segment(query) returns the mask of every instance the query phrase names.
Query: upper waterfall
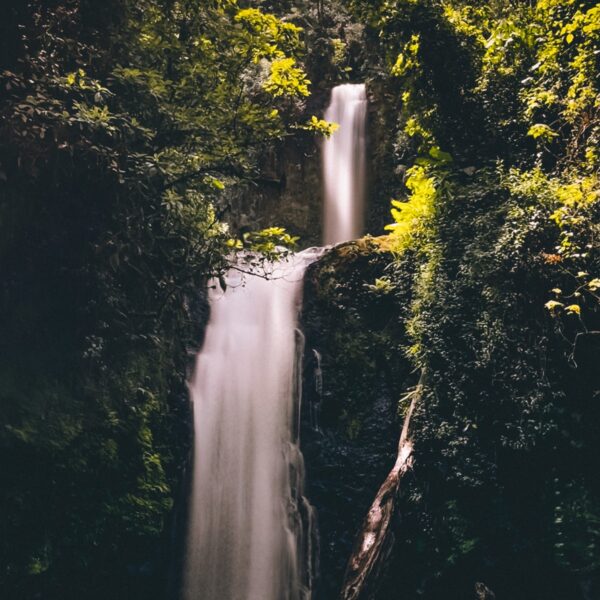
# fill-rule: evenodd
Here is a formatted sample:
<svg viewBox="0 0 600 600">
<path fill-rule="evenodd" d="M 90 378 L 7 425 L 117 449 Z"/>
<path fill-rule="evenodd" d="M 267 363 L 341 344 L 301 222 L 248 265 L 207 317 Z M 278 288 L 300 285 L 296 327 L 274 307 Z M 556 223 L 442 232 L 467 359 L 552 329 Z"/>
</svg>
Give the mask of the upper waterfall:
<svg viewBox="0 0 600 600">
<path fill-rule="evenodd" d="M 323 174 L 325 198 L 323 240 L 326 245 L 334 244 L 358 238 L 363 234 L 364 222 L 364 204 L 366 181 L 366 128 L 367 98 L 364 84 L 344 84 L 333 88 L 330 104 L 325 114 L 325 120 L 339 124 L 339 129 L 323 144 Z"/>
</svg>

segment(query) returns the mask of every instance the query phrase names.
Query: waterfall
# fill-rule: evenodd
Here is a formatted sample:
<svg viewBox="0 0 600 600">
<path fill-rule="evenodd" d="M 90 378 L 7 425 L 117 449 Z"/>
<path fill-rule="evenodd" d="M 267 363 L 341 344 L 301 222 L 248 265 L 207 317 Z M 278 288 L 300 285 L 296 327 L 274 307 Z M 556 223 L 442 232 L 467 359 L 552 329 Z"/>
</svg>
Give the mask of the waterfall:
<svg viewBox="0 0 600 600">
<path fill-rule="evenodd" d="M 184 600 L 307 600 L 311 597 L 314 511 L 303 495 L 304 467 L 299 445 L 299 420 L 303 335 L 296 329 L 304 269 L 323 251 L 312 248 L 295 255 L 291 260 L 271 265 L 271 279 L 243 275 L 232 269 L 226 278 L 226 291 L 215 285 L 210 294 L 211 315 L 190 388 L 193 404 L 195 435 L 193 475 L 183 592 Z"/>
<path fill-rule="evenodd" d="M 194 456 L 183 584 L 183 600 L 311 600 L 318 549 L 315 511 L 304 495 L 304 465 L 299 443 L 302 366 L 305 339 L 297 327 L 304 270 L 325 251 L 319 248 L 306 250 L 285 261 L 268 265 L 270 278 L 240 273 L 240 263 L 226 275 L 224 291 L 217 281 L 210 290 L 211 315 L 190 387 L 194 418 Z M 365 135 L 366 97 L 364 85 L 342 85 L 334 88 L 326 119 L 339 123 L 340 128 L 324 145 L 323 156 L 326 202 L 324 233 L 325 245 L 354 239 L 362 234 L 365 175 Z M 321 393 L 320 353 L 313 349 L 317 365 L 315 375 L 317 393 Z M 318 405 L 311 414 L 311 424 L 318 430 Z"/>
<path fill-rule="evenodd" d="M 324 244 L 334 244 L 358 238 L 363 234 L 364 220 L 364 203 L 366 180 L 366 122 L 367 100 L 364 84 L 343 84 L 332 89 L 331 102 L 325 114 L 325 120 L 339 124 L 339 128 L 323 145 L 323 173 L 325 198 L 324 221 Z"/>
</svg>

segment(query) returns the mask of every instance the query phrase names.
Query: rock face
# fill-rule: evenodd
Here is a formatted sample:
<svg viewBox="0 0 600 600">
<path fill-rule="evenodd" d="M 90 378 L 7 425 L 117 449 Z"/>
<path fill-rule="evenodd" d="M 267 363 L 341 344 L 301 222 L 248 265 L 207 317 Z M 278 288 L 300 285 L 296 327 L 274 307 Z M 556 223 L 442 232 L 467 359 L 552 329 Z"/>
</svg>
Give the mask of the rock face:
<svg viewBox="0 0 600 600">
<path fill-rule="evenodd" d="M 302 321 L 306 337 L 304 380 L 302 448 L 307 466 L 308 496 L 317 510 L 320 536 L 320 575 L 315 596 L 317 600 L 332 600 L 339 595 L 345 568 L 357 533 L 379 487 L 394 463 L 401 424 L 397 406 L 400 393 L 410 376 L 400 348 L 404 337 L 401 315 L 408 305 L 406 290 L 386 287 L 386 269 L 392 257 L 379 240 L 367 239 L 338 246 L 309 268 L 305 282 L 305 296 Z"/>
<path fill-rule="evenodd" d="M 300 237 L 299 246 L 304 247 L 318 245 L 321 239 L 322 203 L 321 169 L 319 151 L 319 139 L 308 137 L 273 147 L 263 154 L 260 174 L 253 183 L 239 185 L 223 198 L 220 208 L 232 231 L 238 233 L 274 226 L 284 227 L 292 234 Z"/>
</svg>

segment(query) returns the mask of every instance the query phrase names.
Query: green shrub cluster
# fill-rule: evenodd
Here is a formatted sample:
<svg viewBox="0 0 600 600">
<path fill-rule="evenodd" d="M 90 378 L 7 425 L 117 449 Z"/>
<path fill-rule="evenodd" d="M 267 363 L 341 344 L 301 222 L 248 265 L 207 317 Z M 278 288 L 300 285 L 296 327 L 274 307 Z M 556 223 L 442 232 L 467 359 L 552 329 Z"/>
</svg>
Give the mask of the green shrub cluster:
<svg viewBox="0 0 600 600">
<path fill-rule="evenodd" d="M 388 190 L 394 196 L 390 236 L 401 265 L 410 254 L 416 266 L 405 354 L 424 375 L 424 396 L 412 423 L 416 464 L 403 490 L 391 589 L 405 597 L 464 598 L 487 597 L 486 588 L 506 598 L 591 598 L 598 594 L 600 489 L 597 484 L 600 381 L 595 367 L 600 353 L 600 307 L 598 294 L 600 197 L 597 148 L 600 129 L 598 83 L 598 6 L 586 1 L 488 2 L 421 0 L 370 2 L 354 0 L 349 3 L 364 25 L 372 59 L 372 86 L 393 98 L 397 111 L 387 111 L 389 159 L 403 179 Z"/>
<path fill-rule="evenodd" d="M 86 0 L 9 2 L 0 21 L 0 468 L 0 595 L 4 598 L 161 598 L 168 568 L 169 524 L 180 489 L 190 441 L 188 400 L 185 382 L 191 352 L 198 347 L 207 313 L 202 294 L 209 276 L 222 274 L 232 249 L 251 249 L 272 258 L 283 244 L 292 246 L 295 240 L 279 227 L 237 238 L 230 232 L 216 206 L 227 190 L 240 182 L 253 183 L 265 147 L 304 128 L 328 134 L 329 124 L 303 115 L 310 82 L 302 67 L 303 29 L 264 11 L 228 0 L 192 1 L 93 2 Z"/>
</svg>

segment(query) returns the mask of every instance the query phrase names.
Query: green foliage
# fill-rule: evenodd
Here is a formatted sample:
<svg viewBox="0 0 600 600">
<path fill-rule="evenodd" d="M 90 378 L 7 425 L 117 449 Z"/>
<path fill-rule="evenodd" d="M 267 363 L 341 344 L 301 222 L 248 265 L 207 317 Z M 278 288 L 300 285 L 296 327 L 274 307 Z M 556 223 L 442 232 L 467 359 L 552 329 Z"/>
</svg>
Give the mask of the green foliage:
<svg viewBox="0 0 600 600">
<path fill-rule="evenodd" d="M 374 284 L 365 284 L 365 287 L 375 294 L 378 295 L 384 295 L 392 293 L 395 289 L 395 285 L 391 281 L 389 278 L 384 276 L 385 277 L 375 278 Z"/>
<path fill-rule="evenodd" d="M 542 139 L 548 141 L 558 136 L 558 134 L 551 129 L 548 125 L 542 124 L 533 124 L 529 129 L 527 133 L 534 139 Z"/>
<path fill-rule="evenodd" d="M 256 232 L 251 232 L 244 234 L 243 240 L 236 245 L 236 249 L 243 250 L 248 254 L 249 260 L 249 264 L 254 267 L 260 267 L 261 264 L 280 260 L 284 260 L 289 257 L 291 251 L 295 248 L 299 238 L 295 236 L 291 236 L 285 229 L 278 227 L 272 227 Z"/>
<path fill-rule="evenodd" d="M 556 284 L 552 289 L 553 298 L 546 302 L 546 307 L 554 317 L 577 316 L 577 321 L 571 321 L 571 326 L 582 331 L 588 331 L 585 321 L 589 318 L 593 323 L 600 308 L 594 274 L 597 270 L 595 253 L 597 249 L 594 241 L 598 234 L 597 216 L 600 209 L 600 189 L 596 175 L 580 175 L 576 173 L 567 173 L 560 176 L 548 176 L 539 169 L 524 171 L 513 169 L 505 177 L 504 184 L 513 196 L 530 206 L 539 206 L 547 220 L 551 222 L 558 238 L 556 245 L 549 247 L 542 255 L 542 260 L 556 270 Z"/>
<path fill-rule="evenodd" d="M 322 119 L 317 118 L 316 116 L 312 116 L 311 118 L 302 128 L 315 133 L 323 136 L 327 138 L 331 137 L 339 128 L 339 124 L 335 123 L 328 122 Z"/>
<path fill-rule="evenodd" d="M 0 318 L 0 468 L 2 472 L 0 562 L 0 597 L 83 598 L 159 597 L 168 565 L 168 530 L 189 449 L 189 411 L 185 384 L 189 350 L 198 347 L 206 314 L 202 291 L 208 278 L 226 271 L 233 248 L 259 253 L 258 266 L 289 252 L 296 239 L 278 227 L 237 237 L 222 220 L 217 204 L 238 182 L 253 182 L 264 148 L 304 127 L 303 101 L 308 93 L 308 80 L 302 68 L 302 29 L 267 12 L 227 0 L 164 2 L 35 2 L 11 2 L 0 28 L 3 59 L 0 81 L 0 258 L 2 272 Z M 327 131 L 320 122 L 311 130 Z"/>
<path fill-rule="evenodd" d="M 522 135 L 528 131 L 538 142 L 539 160 L 548 164 L 560 153 L 571 161 L 585 159 L 592 168 L 599 167 L 593 149 L 598 143 L 598 109 L 597 56 L 599 40 L 598 29 L 598 7 L 592 2 L 543 2 L 514 4 L 508 2 L 476 3 L 463 0 L 368 3 L 357 0 L 351 3 L 377 37 L 383 58 L 381 66 L 397 79 L 403 98 L 400 121 L 410 136 L 417 131 L 412 123 L 418 122 L 421 136 L 435 139 L 441 147 L 450 149 L 468 160 L 501 149 L 505 155 L 527 161 L 532 147 Z"/>
<path fill-rule="evenodd" d="M 264 84 L 264 89 L 275 97 L 282 96 L 295 96 L 304 97 L 309 95 L 309 91 L 308 86 L 310 83 L 305 76 L 302 70 L 297 67 L 295 59 L 291 58 L 277 58 L 271 65 L 271 69 L 270 76 Z"/>
<path fill-rule="evenodd" d="M 391 70 L 392 76 L 401 77 L 407 75 L 412 70 L 418 68 L 417 58 L 419 52 L 420 36 L 417 34 L 413 34 L 408 42 L 404 44 L 402 52 L 398 54 L 398 56 Z"/>
<path fill-rule="evenodd" d="M 294 51 L 299 48 L 299 35 L 303 30 L 292 23 L 285 22 L 270 14 L 264 13 L 255 8 L 246 8 L 238 11 L 235 17 L 235 21 L 243 24 L 249 29 L 252 34 L 251 40 L 254 45 L 259 40 L 264 40 L 262 50 L 264 56 L 268 56 L 282 58 L 285 56 L 285 52 Z M 255 51 L 254 58 L 256 62 L 261 58 L 260 54 Z"/>
<path fill-rule="evenodd" d="M 417 248 L 422 245 L 430 229 L 438 192 L 437 187 L 438 181 L 423 167 L 416 165 L 407 172 L 406 186 L 410 194 L 407 200 L 403 202 L 392 200 L 392 216 L 395 222 L 387 227 L 392 233 L 397 250 L 401 251 L 411 248 Z"/>
<path fill-rule="evenodd" d="M 595 590 L 600 577 L 597 531 L 600 491 L 596 479 L 599 434 L 597 404 L 600 388 L 597 372 L 600 307 L 598 300 L 600 257 L 598 181 L 599 92 L 598 83 L 599 20 L 596 2 L 551 0 L 529 3 L 422 0 L 375 2 L 353 0 L 350 4 L 367 29 L 366 37 L 374 50 L 371 85 L 398 110 L 384 113 L 385 161 L 398 177 L 389 185 L 394 223 L 388 227 L 398 267 L 414 260 L 410 313 L 405 318 L 405 356 L 424 376 L 424 398 L 413 418 L 415 474 L 404 482 L 397 550 L 389 573 L 391 595 L 436 599 L 470 597 L 481 580 L 500 598 L 585 598 L 576 588 Z M 391 286 L 405 282 L 406 272 L 394 271 Z M 396 564 L 403 577 L 393 575 Z"/>
</svg>

